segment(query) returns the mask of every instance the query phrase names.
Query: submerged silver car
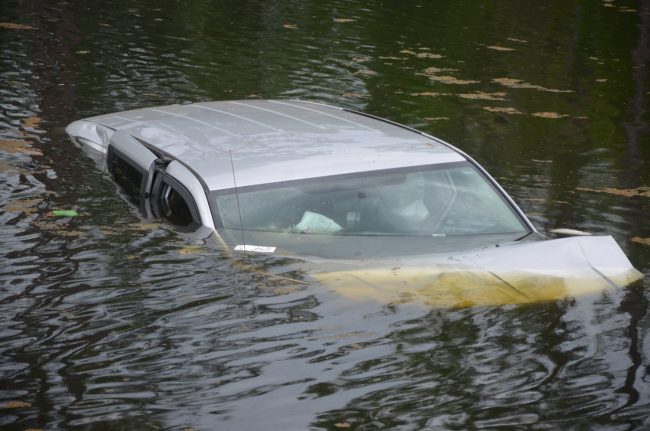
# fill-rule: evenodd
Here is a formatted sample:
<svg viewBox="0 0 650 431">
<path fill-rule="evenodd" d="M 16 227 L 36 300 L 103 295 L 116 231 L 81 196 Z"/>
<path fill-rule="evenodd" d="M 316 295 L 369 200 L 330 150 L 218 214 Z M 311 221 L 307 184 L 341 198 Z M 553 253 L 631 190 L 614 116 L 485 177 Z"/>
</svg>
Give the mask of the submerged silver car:
<svg viewBox="0 0 650 431">
<path fill-rule="evenodd" d="M 235 250 L 296 256 L 311 261 L 314 277 L 347 293 L 355 291 L 353 285 L 378 286 L 395 280 L 396 266 L 401 269 L 400 286 L 412 286 L 416 280 L 428 279 L 425 289 L 434 290 L 432 297 L 441 298 L 449 294 L 441 282 L 441 274 L 472 274 L 443 305 L 525 302 L 574 295 L 575 280 L 595 279 L 599 288 L 626 284 L 640 277 L 611 237 L 569 238 L 544 242 L 521 210 L 488 173 L 462 151 L 430 135 L 366 114 L 312 102 L 289 100 L 246 100 L 164 106 L 104 115 L 73 122 L 66 129 L 74 142 L 86 150 L 100 168 L 107 171 L 129 199 L 147 216 L 164 220 L 183 232 L 199 231 L 213 233 L 224 246 Z M 552 279 L 554 288 L 539 286 L 540 275 Z M 488 290 L 502 291 L 505 286 L 508 293 L 495 300 Z M 561 282 L 561 294 L 555 288 Z"/>
</svg>

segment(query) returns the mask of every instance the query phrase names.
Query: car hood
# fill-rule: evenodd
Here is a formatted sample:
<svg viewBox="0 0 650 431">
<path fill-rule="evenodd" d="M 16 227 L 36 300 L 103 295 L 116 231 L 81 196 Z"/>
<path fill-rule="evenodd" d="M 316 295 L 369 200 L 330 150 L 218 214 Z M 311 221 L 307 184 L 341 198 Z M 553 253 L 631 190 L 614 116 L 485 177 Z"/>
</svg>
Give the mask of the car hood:
<svg viewBox="0 0 650 431">
<path fill-rule="evenodd" d="M 621 288 L 643 277 L 631 264 L 615 241 L 609 236 L 577 237 L 543 241 L 515 243 L 470 251 L 449 256 L 433 255 L 388 262 L 311 262 L 306 269 L 311 276 L 339 294 L 354 300 L 375 300 L 387 303 L 418 302 L 434 307 L 461 307 L 531 303 L 577 297 Z"/>
</svg>

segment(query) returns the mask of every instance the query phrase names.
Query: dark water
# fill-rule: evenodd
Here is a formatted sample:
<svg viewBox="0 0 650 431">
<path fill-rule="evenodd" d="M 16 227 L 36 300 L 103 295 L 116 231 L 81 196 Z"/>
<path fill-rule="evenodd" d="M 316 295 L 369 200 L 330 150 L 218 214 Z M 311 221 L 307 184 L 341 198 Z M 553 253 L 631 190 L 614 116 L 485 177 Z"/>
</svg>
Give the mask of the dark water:
<svg viewBox="0 0 650 431">
<path fill-rule="evenodd" d="M 650 222 L 650 135 L 648 125 L 650 38 L 650 1 L 415 1 L 356 2 L 339 0 L 267 1 L 87 1 L 1 0 L 0 13 L 0 429 L 178 430 L 337 429 L 650 429 Z M 365 111 L 420 128 L 453 143 L 477 158 L 504 186 L 544 233 L 559 226 L 613 235 L 646 279 L 629 288 L 599 296 L 534 305 L 432 311 L 410 304 L 352 303 L 313 283 L 291 283 L 242 269 L 242 262 L 226 257 L 212 244 L 197 244 L 158 225 L 145 225 L 115 191 L 115 187 L 69 144 L 62 128 L 72 120 L 95 114 L 168 103 L 257 97 L 317 100 Z M 245 264 L 301 278 L 298 263 L 259 259 Z M 48 215 L 53 209 L 77 209 L 79 218 L 56 218 Z"/>
</svg>

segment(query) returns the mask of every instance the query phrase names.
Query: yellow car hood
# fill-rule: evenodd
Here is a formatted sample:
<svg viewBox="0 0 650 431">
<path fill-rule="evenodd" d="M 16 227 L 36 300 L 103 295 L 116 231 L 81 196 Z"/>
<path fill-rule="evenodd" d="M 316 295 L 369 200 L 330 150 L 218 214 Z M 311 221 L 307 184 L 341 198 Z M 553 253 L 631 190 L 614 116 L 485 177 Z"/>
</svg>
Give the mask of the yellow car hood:
<svg viewBox="0 0 650 431">
<path fill-rule="evenodd" d="M 615 241 L 609 236 L 577 237 L 545 241 L 517 243 L 481 249 L 449 256 L 432 255 L 391 261 L 369 261 L 361 263 L 339 262 L 321 262 L 310 265 L 307 270 L 312 277 L 344 296 L 354 300 L 372 299 L 388 303 L 415 301 L 434 307 L 467 307 L 481 305 L 525 304 L 574 297 L 622 287 L 644 277 L 631 264 Z"/>
</svg>

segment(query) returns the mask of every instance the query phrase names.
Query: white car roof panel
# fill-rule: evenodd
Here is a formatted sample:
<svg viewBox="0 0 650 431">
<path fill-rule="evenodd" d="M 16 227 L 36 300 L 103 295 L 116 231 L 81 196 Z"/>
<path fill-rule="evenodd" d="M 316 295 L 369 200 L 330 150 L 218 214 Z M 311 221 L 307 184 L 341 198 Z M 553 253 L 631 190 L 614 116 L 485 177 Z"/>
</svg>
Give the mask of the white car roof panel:
<svg viewBox="0 0 650 431">
<path fill-rule="evenodd" d="M 260 100 L 226 101 L 147 108 L 93 117 L 86 120 L 125 131 L 152 146 L 168 153 L 196 171 L 211 190 L 231 188 L 234 184 L 230 156 L 235 169 L 237 186 L 244 186 L 365 171 L 461 161 L 466 159 L 453 149 L 421 133 L 384 121 L 326 105 L 302 101 Z"/>
</svg>

